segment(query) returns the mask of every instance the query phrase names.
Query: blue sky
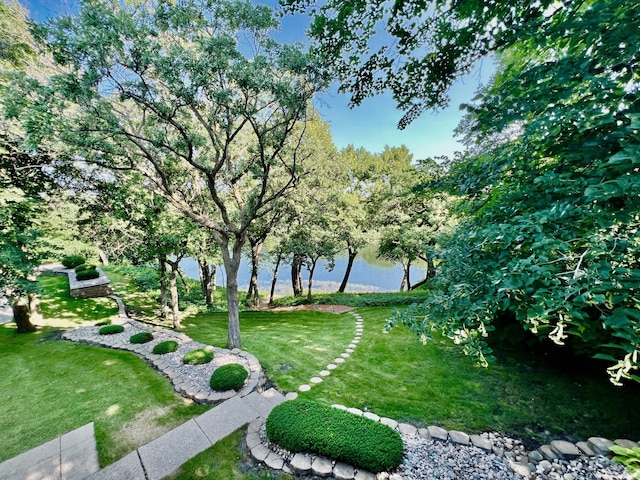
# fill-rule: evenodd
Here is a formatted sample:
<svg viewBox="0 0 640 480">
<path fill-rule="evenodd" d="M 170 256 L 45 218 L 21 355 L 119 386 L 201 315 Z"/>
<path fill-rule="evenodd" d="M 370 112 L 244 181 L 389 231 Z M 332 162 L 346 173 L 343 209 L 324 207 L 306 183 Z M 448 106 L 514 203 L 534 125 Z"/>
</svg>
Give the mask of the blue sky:
<svg viewBox="0 0 640 480">
<path fill-rule="evenodd" d="M 462 147 L 453 136 L 453 131 L 461 119 L 463 113 L 458 109 L 461 103 L 469 102 L 481 84 L 486 84 L 494 70 L 491 61 L 487 60 L 480 64 L 467 76 L 458 80 L 451 90 L 451 102 L 448 108 L 435 112 L 426 112 L 403 131 L 397 130 L 397 124 L 403 114 L 396 110 L 391 94 L 386 94 L 365 100 L 361 106 L 352 109 L 348 107 L 349 95 L 337 93 L 337 85 L 333 86 L 330 91 L 319 94 L 317 98 L 316 107 L 324 119 L 329 123 L 334 142 L 340 150 L 350 144 L 356 147 L 363 147 L 372 152 L 381 152 L 385 145 L 394 146 L 406 145 L 416 159 L 445 155 L 451 156 Z M 38 21 L 74 10 L 75 0 L 20 0 L 31 13 L 32 18 Z M 306 41 L 304 30 L 307 24 L 306 16 L 284 17 L 278 39 L 283 42 Z M 272 7 L 277 6 L 277 0 L 261 0 Z"/>
</svg>

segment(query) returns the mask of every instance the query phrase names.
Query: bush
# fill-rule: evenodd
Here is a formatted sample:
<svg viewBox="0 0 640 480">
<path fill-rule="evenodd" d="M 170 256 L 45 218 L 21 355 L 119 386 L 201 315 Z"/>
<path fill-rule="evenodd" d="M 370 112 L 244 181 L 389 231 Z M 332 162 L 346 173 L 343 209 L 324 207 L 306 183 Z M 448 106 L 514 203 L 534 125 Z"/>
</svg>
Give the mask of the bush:
<svg viewBox="0 0 640 480">
<path fill-rule="evenodd" d="M 306 400 L 295 400 L 285 402 L 275 407 L 269 415 L 266 422 L 266 432 L 269 439 L 284 448 L 293 452 L 302 452 L 319 454 L 375 473 L 393 469 L 401 463 L 403 456 L 403 443 L 398 432 L 385 425 L 363 417 L 319 403 Z"/>
<path fill-rule="evenodd" d="M 244 367 L 238 364 L 228 364 L 215 369 L 210 380 L 210 385 L 212 389 L 217 391 L 238 390 L 243 386 L 245 381 L 248 377 L 249 373 Z"/>
<path fill-rule="evenodd" d="M 79 273 L 86 271 L 90 271 L 98 269 L 96 265 L 88 264 L 85 263 L 75 267 L 75 270 L 76 274 Z"/>
<path fill-rule="evenodd" d="M 95 326 L 100 326 L 111 325 L 112 321 L 110 319 L 107 319 L 100 321 L 95 324 Z"/>
<path fill-rule="evenodd" d="M 94 279 L 99 277 L 100 275 L 98 271 L 94 269 L 95 270 L 88 270 L 79 272 L 81 273 L 76 273 L 76 280 L 81 281 L 89 280 Z"/>
<path fill-rule="evenodd" d="M 71 254 L 73 255 L 68 255 L 62 258 L 61 262 L 65 268 L 71 269 L 83 264 L 86 262 L 86 258 L 82 255 L 76 254 Z"/>
<path fill-rule="evenodd" d="M 172 340 L 168 340 L 159 343 L 155 345 L 152 351 L 155 354 L 163 354 L 175 352 L 178 348 L 178 342 Z"/>
<path fill-rule="evenodd" d="M 100 328 L 99 333 L 101 335 L 106 335 L 120 333 L 124 331 L 124 326 L 120 325 L 107 325 Z"/>
<path fill-rule="evenodd" d="M 200 349 L 193 350 L 185 354 L 183 358 L 183 364 L 196 365 L 208 363 L 212 361 L 214 357 L 214 353 L 210 350 L 204 348 Z"/>
<path fill-rule="evenodd" d="M 129 340 L 131 344 L 144 344 L 154 339 L 153 334 L 149 332 L 139 332 L 139 333 L 132 335 Z"/>
</svg>

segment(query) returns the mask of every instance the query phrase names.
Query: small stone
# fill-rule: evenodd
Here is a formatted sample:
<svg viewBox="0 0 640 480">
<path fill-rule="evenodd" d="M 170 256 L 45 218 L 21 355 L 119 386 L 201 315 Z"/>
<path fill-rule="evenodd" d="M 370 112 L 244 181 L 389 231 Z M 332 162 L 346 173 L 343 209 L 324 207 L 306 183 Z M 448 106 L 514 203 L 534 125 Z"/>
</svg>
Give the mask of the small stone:
<svg viewBox="0 0 640 480">
<path fill-rule="evenodd" d="M 551 461 L 556 460 L 558 459 L 558 455 L 553 451 L 549 445 L 543 445 L 538 449 L 545 459 Z"/>
<path fill-rule="evenodd" d="M 322 382 L 323 380 L 322 378 L 318 377 L 312 377 L 310 380 L 311 383 L 317 384 Z"/>
<path fill-rule="evenodd" d="M 471 444 L 478 448 L 480 448 L 487 451 L 492 451 L 492 441 L 487 438 L 477 435 L 472 435 L 468 438 L 470 438 Z"/>
<path fill-rule="evenodd" d="M 326 376 L 330 375 L 331 372 L 327 370 L 323 370 L 319 372 L 320 376 Z"/>
<path fill-rule="evenodd" d="M 618 439 L 614 441 L 614 444 L 622 447 L 630 449 L 637 448 L 638 444 L 630 440 L 626 439 Z"/>
<path fill-rule="evenodd" d="M 343 363 L 345 362 L 344 358 L 336 358 L 334 361 L 334 363 Z"/>
<path fill-rule="evenodd" d="M 352 466 L 342 462 L 337 462 L 333 470 L 333 476 L 338 480 L 353 480 L 355 475 L 355 471 Z"/>
<path fill-rule="evenodd" d="M 311 386 L 305 384 L 300 386 L 299 387 L 299 391 L 304 392 L 310 391 L 311 387 Z"/>
<path fill-rule="evenodd" d="M 311 470 L 311 458 L 308 454 L 300 453 L 296 453 L 290 463 L 290 467 L 292 468 L 294 472 L 303 474 Z"/>
<path fill-rule="evenodd" d="M 580 442 L 576 443 L 576 445 L 579 449 L 585 456 L 592 457 L 596 455 L 594 451 L 590 448 L 587 442 Z"/>
<path fill-rule="evenodd" d="M 398 429 L 399 433 L 412 437 L 416 435 L 417 433 L 417 429 L 415 426 L 405 423 L 401 423 L 398 425 Z"/>
<path fill-rule="evenodd" d="M 569 473 L 565 473 L 563 476 L 563 480 L 575 480 L 575 478 L 573 474 Z"/>
<path fill-rule="evenodd" d="M 282 457 L 274 452 L 270 452 L 269 454 L 264 461 L 265 464 L 270 468 L 276 470 L 281 470 L 284 465 L 284 461 Z"/>
<path fill-rule="evenodd" d="M 587 442 L 589 446 L 596 454 L 601 455 L 607 456 L 610 452 L 608 448 L 614 445 L 614 443 L 606 438 L 598 437 L 590 437 Z"/>
<path fill-rule="evenodd" d="M 285 400 L 294 400 L 299 397 L 297 392 L 290 392 L 285 395 Z"/>
<path fill-rule="evenodd" d="M 376 475 L 368 471 L 364 470 L 360 470 L 356 473 L 355 478 L 355 480 L 376 480 Z"/>
<path fill-rule="evenodd" d="M 552 463 L 547 460 L 543 460 L 538 463 L 536 470 L 539 473 L 546 473 L 550 472 L 552 468 Z"/>
<path fill-rule="evenodd" d="M 440 427 L 436 426 L 428 426 L 427 429 L 432 439 L 434 439 L 442 441 L 447 441 L 448 437 L 448 432 L 444 429 Z"/>
<path fill-rule="evenodd" d="M 257 461 L 261 462 L 265 460 L 270 453 L 272 453 L 270 450 L 263 445 L 261 444 L 260 444 L 251 449 L 251 454 Z"/>
<path fill-rule="evenodd" d="M 331 460 L 323 457 L 316 457 L 312 464 L 311 469 L 314 474 L 323 477 L 330 476 L 333 470 Z"/>
<path fill-rule="evenodd" d="M 493 446 L 492 448 L 492 452 L 497 456 L 501 458 L 504 457 L 505 454 L 504 449 L 496 446 Z"/>
<path fill-rule="evenodd" d="M 340 357 L 346 358 L 350 357 L 350 354 L 345 352 L 346 353 L 339 354 L 342 356 Z"/>
<path fill-rule="evenodd" d="M 544 458 L 542 454 L 538 451 L 533 451 L 528 453 L 528 458 L 531 462 L 536 464 L 544 460 Z"/>
<path fill-rule="evenodd" d="M 551 449 L 556 453 L 557 453 L 560 458 L 565 459 L 571 459 L 579 457 L 581 454 L 580 450 L 572 443 L 567 441 L 561 440 L 553 440 L 550 444 Z"/>
<path fill-rule="evenodd" d="M 337 368 L 337 365 L 333 364 L 328 364 L 326 368 L 328 369 L 326 370 L 332 370 Z"/>
<path fill-rule="evenodd" d="M 449 431 L 449 437 L 451 441 L 457 444 L 465 445 L 469 445 L 470 441 L 469 437 L 466 433 L 458 431 Z"/>
<path fill-rule="evenodd" d="M 531 471 L 529 466 L 526 464 L 519 463 L 515 462 L 509 462 L 509 466 L 514 472 L 515 473 L 523 478 L 527 478 L 526 479 L 530 478 Z"/>
<path fill-rule="evenodd" d="M 345 349 L 345 352 L 350 354 L 354 352 L 354 349 L 350 348 L 346 348 L 348 349 Z"/>
</svg>

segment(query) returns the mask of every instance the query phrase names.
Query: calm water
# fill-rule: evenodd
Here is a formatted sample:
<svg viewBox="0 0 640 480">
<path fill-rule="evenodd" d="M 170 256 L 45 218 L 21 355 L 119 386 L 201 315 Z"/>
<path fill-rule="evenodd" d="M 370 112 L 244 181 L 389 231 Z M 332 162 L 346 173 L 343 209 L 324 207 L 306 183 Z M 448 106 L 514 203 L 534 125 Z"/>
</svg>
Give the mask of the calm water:
<svg viewBox="0 0 640 480">
<path fill-rule="evenodd" d="M 365 250 L 362 255 L 357 256 L 353 266 L 346 292 L 383 292 L 398 291 L 402 280 L 403 272 L 401 265 L 382 261 L 376 258 L 369 250 Z M 322 260 L 318 262 L 313 279 L 313 292 L 333 292 L 337 291 L 344 275 L 347 264 L 347 257 L 335 258 L 335 266 L 332 271 L 327 270 L 327 262 Z M 278 271 L 277 293 L 283 295 L 292 294 L 290 266 L 282 263 Z M 270 288 L 273 274 L 273 265 L 262 261 L 259 273 L 259 289 L 263 292 L 268 292 Z M 241 290 L 247 290 L 250 278 L 250 262 L 244 257 L 240 267 L 238 282 Z M 187 276 L 195 279 L 199 279 L 198 268 L 195 260 L 188 258 L 181 262 L 181 266 Z M 425 274 L 424 269 L 417 267 L 411 267 L 411 283 L 415 284 L 423 279 Z M 223 267 L 218 265 L 217 285 L 224 285 L 227 277 Z M 304 287 L 306 292 L 308 277 L 308 272 L 303 268 L 302 274 Z"/>
</svg>

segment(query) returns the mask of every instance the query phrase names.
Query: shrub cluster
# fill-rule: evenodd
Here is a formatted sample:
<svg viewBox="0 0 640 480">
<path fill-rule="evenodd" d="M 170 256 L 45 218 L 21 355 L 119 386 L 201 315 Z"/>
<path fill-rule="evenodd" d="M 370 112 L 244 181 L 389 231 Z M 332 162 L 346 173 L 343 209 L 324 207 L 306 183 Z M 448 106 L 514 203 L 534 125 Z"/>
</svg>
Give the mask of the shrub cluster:
<svg viewBox="0 0 640 480">
<path fill-rule="evenodd" d="M 99 333 L 101 335 L 106 335 L 120 333 L 124 331 L 124 326 L 120 325 L 107 325 L 100 328 Z"/>
<path fill-rule="evenodd" d="M 65 268 L 71 269 L 83 264 L 86 262 L 86 258 L 82 255 L 78 254 L 71 254 L 73 255 L 68 255 L 62 258 L 61 262 Z"/>
<path fill-rule="evenodd" d="M 141 344 L 146 343 L 154 339 L 152 332 L 139 332 L 139 333 L 132 335 L 129 340 L 131 344 Z"/>
<path fill-rule="evenodd" d="M 163 354 L 175 352 L 178 348 L 178 342 L 172 340 L 168 340 L 159 343 L 155 345 L 152 351 L 155 354 Z"/>
<path fill-rule="evenodd" d="M 266 421 L 266 432 L 269 439 L 284 448 L 293 452 L 315 453 L 376 473 L 393 469 L 401 463 L 403 456 L 403 443 L 398 432 L 385 425 L 363 417 L 323 404 L 306 400 L 295 400 L 282 403 L 273 409 Z"/>
<path fill-rule="evenodd" d="M 214 357 L 214 353 L 212 351 L 205 348 L 193 350 L 185 354 L 183 358 L 183 364 L 196 365 L 208 363 L 212 361 Z"/>
<path fill-rule="evenodd" d="M 106 320 L 102 320 L 96 323 L 95 326 L 102 326 L 109 325 L 112 323 L 111 319 L 104 319 Z"/>
<path fill-rule="evenodd" d="M 95 265 L 82 264 L 75 268 L 76 276 L 76 280 L 80 281 L 98 278 L 99 274 Z"/>
<path fill-rule="evenodd" d="M 247 370 L 242 365 L 236 364 L 229 364 L 218 367 L 213 373 L 210 380 L 210 385 L 212 389 L 216 391 L 239 390 L 243 385 L 249 374 Z"/>
</svg>

